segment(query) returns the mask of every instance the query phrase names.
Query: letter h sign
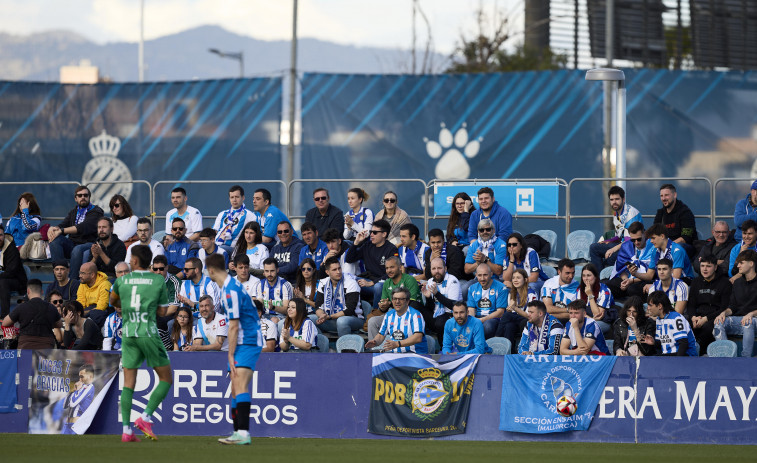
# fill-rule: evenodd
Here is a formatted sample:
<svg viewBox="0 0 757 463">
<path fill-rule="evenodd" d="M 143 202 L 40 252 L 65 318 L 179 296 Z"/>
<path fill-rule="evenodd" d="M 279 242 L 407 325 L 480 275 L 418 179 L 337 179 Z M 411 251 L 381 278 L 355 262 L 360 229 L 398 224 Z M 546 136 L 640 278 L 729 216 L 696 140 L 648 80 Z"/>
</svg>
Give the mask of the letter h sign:
<svg viewBox="0 0 757 463">
<path fill-rule="evenodd" d="M 516 212 L 534 212 L 534 205 L 535 200 L 533 188 L 516 188 Z"/>
</svg>

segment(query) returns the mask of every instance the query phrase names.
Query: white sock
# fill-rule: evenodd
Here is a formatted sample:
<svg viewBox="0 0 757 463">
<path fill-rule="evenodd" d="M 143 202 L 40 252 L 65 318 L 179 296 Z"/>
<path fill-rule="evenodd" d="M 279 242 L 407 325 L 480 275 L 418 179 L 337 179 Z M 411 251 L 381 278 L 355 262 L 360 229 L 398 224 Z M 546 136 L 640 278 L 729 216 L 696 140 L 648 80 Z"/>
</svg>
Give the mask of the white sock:
<svg viewBox="0 0 757 463">
<path fill-rule="evenodd" d="M 132 434 L 132 430 L 130 426 L 124 425 L 123 428 L 123 434 L 127 434 L 131 435 Z"/>
<path fill-rule="evenodd" d="M 237 430 L 238 434 L 242 437 L 249 437 L 249 433 L 248 430 Z"/>
<path fill-rule="evenodd" d="M 143 412 L 141 415 L 142 420 L 149 423 L 152 423 L 151 417 L 145 413 Z"/>
</svg>

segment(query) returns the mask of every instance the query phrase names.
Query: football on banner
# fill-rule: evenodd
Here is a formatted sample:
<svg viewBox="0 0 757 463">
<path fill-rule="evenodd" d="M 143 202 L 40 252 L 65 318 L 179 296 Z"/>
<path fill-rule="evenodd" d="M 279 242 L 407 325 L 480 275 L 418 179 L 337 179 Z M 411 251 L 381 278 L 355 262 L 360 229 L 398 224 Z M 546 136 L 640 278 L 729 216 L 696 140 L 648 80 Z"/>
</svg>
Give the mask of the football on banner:
<svg viewBox="0 0 757 463">
<path fill-rule="evenodd" d="M 577 408 L 577 404 L 575 398 L 572 396 L 563 396 L 558 399 L 556 408 L 558 413 L 566 417 L 570 417 L 576 412 Z"/>
</svg>

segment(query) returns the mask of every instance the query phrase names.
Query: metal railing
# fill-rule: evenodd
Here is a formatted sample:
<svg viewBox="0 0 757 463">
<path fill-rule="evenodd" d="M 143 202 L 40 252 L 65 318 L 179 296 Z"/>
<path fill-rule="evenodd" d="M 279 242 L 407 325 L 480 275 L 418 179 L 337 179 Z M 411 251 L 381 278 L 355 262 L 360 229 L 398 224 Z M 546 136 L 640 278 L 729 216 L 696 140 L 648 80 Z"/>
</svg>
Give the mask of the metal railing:
<svg viewBox="0 0 757 463">
<path fill-rule="evenodd" d="M 423 187 L 423 191 L 425 196 L 424 207 L 424 216 L 413 215 L 409 215 L 410 218 L 423 219 L 424 223 L 423 235 L 425 238 L 428 228 L 428 193 L 427 184 L 421 179 L 295 179 L 289 182 L 287 195 L 288 199 L 286 213 L 290 220 L 297 219 L 305 219 L 304 215 L 300 216 L 288 215 L 293 211 L 291 201 L 293 197 L 292 189 L 296 184 L 311 183 L 318 183 L 322 184 L 331 183 L 353 183 L 357 182 L 362 183 L 420 183 Z"/>
<path fill-rule="evenodd" d="M 663 182 L 670 183 L 684 181 L 702 181 L 708 184 L 709 193 L 708 198 L 710 202 L 710 214 L 706 215 L 700 214 L 695 214 L 694 218 L 708 218 L 714 225 L 714 200 L 713 185 L 710 179 L 705 177 L 649 177 L 647 178 L 575 178 L 569 181 L 566 204 L 566 216 L 565 239 L 567 244 L 567 238 L 570 233 L 570 220 L 601 218 L 611 218 L 613 214 L 599 214 L 581 215 L 571 214 L 571 191 L 575 182 L 605 182 L 612 181 L 635 182 Z M 644 215 L 641 216 L 647 218 L 656 216 L 650 214 Z"/>
<path fill-rule="evenodd" d="M 8 182 L 0 182 L 0 187 L 6 186 L 37 185 L 70 185 L 78 187 L 82 183 L 75 181 L 16 181 L 12 181 Z M 42 216 L 41 220 L 53 221 L 54 220 L 63 220 L 65 216 L 60 217 L 56 216 Z M 73 199 L 73 188 L 71 192 L 71 196 Z M 15 208 L 15 198 L 13 207 Z M 38 203 L 40 202 L 38 199 Z"/>
<path fill-rule="evenodd" d="M 149 216 L 153 223 L 153 230 L 154 228 L 154 217 L 151 212 L 153 211 L 153 199 L 154 189 L 152 184 L 145 180 L 132 180 L 130 181 L 92 181 L 87 183 L 86 186 L 89 187 L 93 197 L 92 202 L 94 203 L 95 192 L 96 188 L 90 188 L 94 185 L 121 185 L 125 184 L 138 185 L 146 185 L 148 189 L 148 200 L 147 205 L 150 212 Z M 104 193 L 98 195 L 101 199 L 102 207 L 107 214 L 108 202 L 113 195 L 119 193 L 111 188 Z M 133 202 L 129 199 L 129 204 L 133 210 L 141 210 L 134 206 Z M 131 195 L 123 195 L 127 197 Z"/>
<path fill-rule="evenodd" d="M 713 225 L 720 218 L 734 218 L 734 207 L 737 201 L 743 198 L 741 196 L 730 204 L 731 208 L 729 214 L 717 214 L 717 191 L 718 187 L 721 183 L 740 182 L 748 182 L 749 186 L 745 191 L 750 191 L 752 182 L 754 182 L 754 178 L 719 178 L 714 182 L 712 190 L 713 218 Z"/>
<path fill-rule="evenodd" d="M 156 190 L 159 185 L 170 184 L 224 184 L 230 186 L 234 185 L 257 184 L 273 184 L 280 185 L 285 196 L 283 204 L 287 204 L 287 200 L 288 192 L 286 183 L 281 180 L 246 180 L 164 180 L 155 182 L 152 188 L 152 201 L 150 206 L 151 214 L 153 218 L 153 230 L 157 231 L 154 220 L 162 218 L 164 220 L 166 219 L 157 214 L 155 207 Z M 208 219 L 215 220 L 217 215 L 203 215 L 202 220 Z M 287 210 L 283 211 L 288 217 L 288 206 Z"/>
</svg>

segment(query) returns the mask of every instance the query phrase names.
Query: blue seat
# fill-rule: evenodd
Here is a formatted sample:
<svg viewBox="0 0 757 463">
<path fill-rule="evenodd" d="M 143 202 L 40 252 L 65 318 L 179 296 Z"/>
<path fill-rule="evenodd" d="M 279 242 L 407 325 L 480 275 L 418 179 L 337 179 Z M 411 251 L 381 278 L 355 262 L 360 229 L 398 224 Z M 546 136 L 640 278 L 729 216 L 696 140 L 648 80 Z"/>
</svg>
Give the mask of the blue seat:
<svg viewBox="0 0 757 463">
<path fill-rule="evenodd" d="M 606 339 L 605 341 L 607 346 L 610 353 L 610 355 L 615 355 L 614 350 L 614 340 L 608 340 Z"/>
<path fill-rule="evenodd" d="M 713 342 L 708 346 L 707 351 L 707 355 L 710 357 L 737 357 L 737 345 L 735 342 L 728 340 L 718 340 Z"/>
<path fill-rule="evenodd" d="M 317 336 L 317 351 L 320 353 L 328 353 L 329 351 L 329 339 L 324 335 L 319 333 Z"/>
<path fill-rule="evenodd" d="M 611 278 L 612 273 L 614 269 L 614 266 L 609 266 L 611 267 L 606 267 L 600 271 L 600 280 L 609 279 Z"/>
<path fill-rule="evenodd" d="M 577 230 L 570 233 L 567 238 L 568 258 L 575 261 L 588 262 L 590 258 L 589 248 L 595 241 L 596 234 L 588 230 Z"/>
<path fill-rule="evenodd" d="M 158 231 L 153 234 L 152 239 L 162 244 L 163 239 L 166 235 L 166 232 L 164 231 Z"/>
<path fill-rule="evenodd" d="M 551 259 L 556 258 L 556 253 L 557 235 L 555 231 L 544 229 L 542 230 L 537 230 L 532 233 L 540 236 L 547 241 L 550 245 L 550 254 L 549 258 Z"/>
<path fill-rule="evenodd" d="M 353 334 L 350 334 L 339 337 L 336 343 L 336 350 L 340 353 L 346 350 L 357 352 L 357 353 L 364 352 L 364 341 L 362 337 L 358 335 Z"/>
<path fill-rule="evenodd" d="M 557 275 L 557 271 L 556 268 L 550 265 L 542 265 L 542 269 L 546 275 L 550 278 L 551 278 Z"/>
<path fill-rule="evenodd" d="M 507 355 L 511 353 L 512 345 L 510 340 L 506 338 L 502 337 L 493 337 L 486 340 L 487 345 L 493 350 L 492 355 Z"/>
</svg>

